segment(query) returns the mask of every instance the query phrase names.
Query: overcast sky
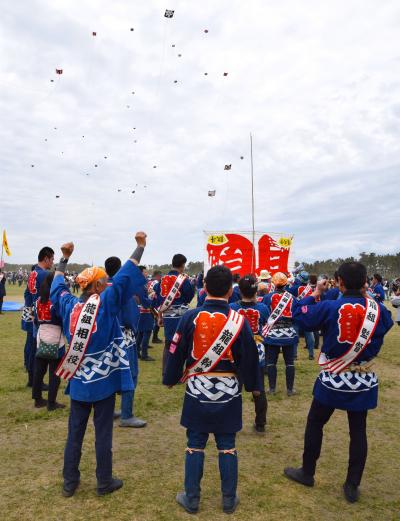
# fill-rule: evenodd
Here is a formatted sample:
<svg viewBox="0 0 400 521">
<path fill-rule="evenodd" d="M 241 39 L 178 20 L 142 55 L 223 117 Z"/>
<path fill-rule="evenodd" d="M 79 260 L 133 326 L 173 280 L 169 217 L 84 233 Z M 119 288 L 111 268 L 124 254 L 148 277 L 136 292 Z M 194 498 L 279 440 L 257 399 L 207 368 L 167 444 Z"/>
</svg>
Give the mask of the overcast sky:
<svg viewBox="0 0 400 521">
<path fill-rule="evenodd" d="M 256 230 L 294 234 L 295 259 L 308 260 L 351 255 L 364 251 L 399 252 L 400 102 L 400 4 L 398 0 L 336 0 L 331 2 L 315 0 L 186 0 L 163 2 L 152 0 L 20 0 L 3 3 L 0 24 L 0 227 L 6 228 L 12 255 L 10 262 L 33 262 L 41 246 L 50 245 L 57 251 L 62 241 L 75 241 L 74 261 L 101 263 L 110 255 L 128 256 L 134 247 L 134 230 L 143 229 L 149 234 L 145 263 L 167 263 L 175 252 L 184 252 L 191 261 L 203 259 L 203 230 L 249 230 L 251 223 L 249 132 L 253 133 L 256 213 Z M 176 10 L 172 19 L 164 18 L 165 8 Z M 214 199 L 207 196 L 208 190 L 217 190 Z M 224 164 L 232 164 L 231 171 L 224 171 Z M 55 68 L 63 69 L 63 75 L 55 75 Z"/>
</svg>

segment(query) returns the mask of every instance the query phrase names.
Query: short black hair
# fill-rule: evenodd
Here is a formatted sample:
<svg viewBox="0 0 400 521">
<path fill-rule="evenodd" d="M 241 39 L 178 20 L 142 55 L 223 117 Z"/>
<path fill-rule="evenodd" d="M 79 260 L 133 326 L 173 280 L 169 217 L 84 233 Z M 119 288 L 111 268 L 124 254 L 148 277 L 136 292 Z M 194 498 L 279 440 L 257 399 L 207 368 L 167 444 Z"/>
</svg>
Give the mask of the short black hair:
<svg viewBox="0 0 400 521">
<path fill-rule="evenodd" d="M 54 256 L 54 251 L 51 247 L 45 246 L 47 247 L 43 247 L 39 252 L 38 257 L 38 262 L 42 262 L 46 257 L 50 258 L 50 257 Z"/>
<path fill-rule="evenodd" d="M 317 284 L 317 279 L 318 281 L 317 275 L 313 274 L 310 274 L 309 277 L 309 282 L 312 286 L 313 285 Z"/>
<path fill-rule="evenodd" d="M 338 271 L 338 275 L 342 280 L 347 290 L 361 290 L 365 284 L 367 277 L 367 272 L 366 268 L 362 263 L 358 262 L 345 262 L 339 267 Z"/>
<path fill-rule="evenodd" d="M 338 281 L 338 270 L 335 270 L 334 274 L 334 278 L 337 283 Z"/>
<path fill-rule="evenodd" d="M 105 260 L 105 268 L 106 272 L 109 277 L 113 277 L 119 270 L 120 269 L 122 264 L 120 259 L 117 257 L 110 257 Z"/>
<path fill-rule="evenodd" d="M 207 274 L 205 278 L 206 287 L 207 291 L 211 297 L 222 297 L 226 295 L 232 286 L 232 274 L 228 267 L 221 265 L 211 267 Z"/>
<path fill-rule="evenodd" d="M 379 284 L 381 284 L 383 279 L 382 280 L 382 276 L 379 274 L 377 273 L 372 276 L 377 280 Z"/>
<path fill-rule="evenodd" d="M 175 268 L 179 268 L 183 266 L 187 262 L 187 258 L 182 254 L 175 254 L 172 259 L 172 267 Z"/>
<path fill-rule="evenodd" d="M 143 274 L 143 271 L 147 270 L 147 267 L 144 265 L 139 265 L 138 268 Z"/>
<path fill-rule="evenodd" d="M 238 283 L 241 277 L 240 274 L 234 274 L 233 277 L 233 281 L 234 283 Z"/>
<path fill-rule="evenodd" d="M 258 286 L 256 277 L 255 276 L 251 274 L 247 274 L 239 280 L 239 284 L 238 282 L 240 292 L 243 297 L 248 298 L 252 298 L 256 295 Z"/>
<path fill-rule="evenodd" d="M 50 297 L 50 290 L 52 282 L 54 278 L 55 273 L 53 272 L 49 272 L 48 274 L 41 284 L 39 290 L 39 296 L 42 304 L 43 303 L 47 303 Z"/>
</svg>

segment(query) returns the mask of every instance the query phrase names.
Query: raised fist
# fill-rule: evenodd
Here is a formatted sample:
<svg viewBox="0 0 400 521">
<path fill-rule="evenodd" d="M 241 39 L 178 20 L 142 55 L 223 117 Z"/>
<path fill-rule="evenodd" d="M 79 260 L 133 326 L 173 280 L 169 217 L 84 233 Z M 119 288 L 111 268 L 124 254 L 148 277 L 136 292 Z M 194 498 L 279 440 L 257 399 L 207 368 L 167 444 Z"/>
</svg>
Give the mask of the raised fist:
<svg viewBox="0 0 400 521">
<path fill-rule="evenodd" d="M 135 239 L 138 246 L 144 248 L 146 245 L 146 240 L 147 236 L 145 232 L 141 231 L 138 231 L 135 236 Z"/>
<path fill-rule="evenodd" d="M 69 258 L 72 254 L 74 250 L 74 246 L 73 242 L 69 242 L 67 243 L 66 243 L 61 246 L 61 250 L 64 258 L 69 259 Z"/>
</svg>

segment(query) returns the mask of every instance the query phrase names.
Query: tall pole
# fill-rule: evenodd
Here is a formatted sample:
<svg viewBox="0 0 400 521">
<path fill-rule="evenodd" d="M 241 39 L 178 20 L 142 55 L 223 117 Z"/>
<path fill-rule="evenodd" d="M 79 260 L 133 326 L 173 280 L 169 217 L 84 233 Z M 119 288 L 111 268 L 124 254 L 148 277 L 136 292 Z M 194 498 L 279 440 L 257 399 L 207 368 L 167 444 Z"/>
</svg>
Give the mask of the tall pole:
<svg viewBox="0 0 400 521">
<path fill-rule="evenodd" d="M 3 258 L 4 242 L 4 233 L 3 231 L 2 242 L 1 257 L 0 266 L 0 270 L 4 269 L 3 268 Z"/>
<path fill-rule="evenodd" d="M 251 191 L 252 213 L 252 243 L 253 247 L 252 252 L 252 268 L 253 266 L 254 261 L 255 243 L 255 232 L 254 199 L 254 180 L 253 159 L 253 144 L 252 135 L 250 132 L 250 145 L 251 167 Z"/>
</svg>

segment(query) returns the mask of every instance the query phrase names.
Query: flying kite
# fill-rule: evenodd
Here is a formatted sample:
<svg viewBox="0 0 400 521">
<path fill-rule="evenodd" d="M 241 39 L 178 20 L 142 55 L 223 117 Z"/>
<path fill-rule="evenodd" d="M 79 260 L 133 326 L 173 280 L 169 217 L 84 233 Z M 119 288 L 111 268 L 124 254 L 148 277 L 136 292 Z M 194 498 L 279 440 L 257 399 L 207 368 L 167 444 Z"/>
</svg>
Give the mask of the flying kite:
<svg viewBox="0 0 400 521">
<path fill-rule="evenodd" d="M 60 74 L 59 75 L 63 74 L 63 69 L 54 69 L 56 70 L 56 74 Z"/>
<path fill-rule="evenodd" d="M 228 74 L 228 72 L 224 72 L 223 75 L 224 76 L 226 77 Z"/>
<path fill-rule="evenodd" d="M 92 36 L 96 36 L 97 34 L 97 32 L 92 32 Z"/>
<path fill-rule="evenodd" d="M 181 57 L 182 55 L 183 54 L 178 54 L 178 57 Z"/>
<path fill-rule="evenodd" d="M 178 83 L 178 81 L 176 80 L 174 80 L 174 83 Z"/>
<path fill-rule="evenodd" d="M 208 192 L 208 196 L 210 197 L 214 197 L 216 194 L 216 190 L 209 190 Z"/>
<path fill-rule="evenodd" d="M 117 192 L 121 192 L 121 189 L 118 189 Z"/>
<path fill-rule="evenodd" d="M 242 156 L 240 156 L 240 159 L 243 160 L 245 158 Z"/>
<path fill-rule="evenodd" d="M 156 169 L 158 167 L 155 165 L 154 164 L 153 169 Z"/>
<path fill-rule="evenodd" d="M 207 76 L 209 74 L 206 72 L 203 74 Z"/>
<path fill-rule="evenodd" d="M 134 194 L 135 192 L 135 190 L 134 190 L 130 193 Z"/>
<path fill-rule="evenodd" d="M 60 198 L 60 195 L 56 195 L 56 198 Z"/>
<path fill-rule="evenodd" d="M 168 18 L 172 18 L 174 14 L 174 10 L 170 10 L 166 9 L 164 16 L 164 17 Z"/>
<path fill-rule="evenodd" d="M 33 169 L 34 165 L 34 164 L 32 164 L 31 166 Z"/>
<path fill-rule="evenodd" d="M 231 170 L 232 165 L 230 164 L 225 164 L 224 169 L 225 170 Z"/>
<path fill-rule="evenodd" d="M 130 31 L 133 32 L 134 30 L 134 28 L 130 28 Z"/>
<path fill-rule="evenodd" d="M 54 82 L 54 79 L 49 80 L 52 82 Z"/>
<path fill-rule="evenodd" d="M 172 44 L 173 49 L 175 46 L 175 44 Z"/>
<path fill-rule="evenodd" d="M 209 32 L 207 28 L 206 30 L 205 28 L 204 33 L 208 33 Z"/>
<path fill-rule="evenodd" d="M 93 166 L 98 167 L 98 165 L 96 164 Z"/>
</svg>

